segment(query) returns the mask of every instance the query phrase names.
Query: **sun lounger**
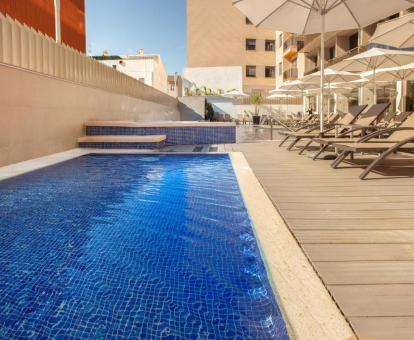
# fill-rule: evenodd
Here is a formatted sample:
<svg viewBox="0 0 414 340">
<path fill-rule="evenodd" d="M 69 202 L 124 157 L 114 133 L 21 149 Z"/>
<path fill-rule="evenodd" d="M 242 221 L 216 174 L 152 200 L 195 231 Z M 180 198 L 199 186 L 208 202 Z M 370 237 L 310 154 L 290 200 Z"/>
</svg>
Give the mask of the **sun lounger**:
<svg viewBox="0 0 414 340">
<path fill-rule="evenodd" d="M 353 157 L 354 153 L 381 153 L 363 172 L 359 177 L 363 179 L 383 160 L 392 154 L 399 151 L 410 152 L 414 152 L 414 113 L 399 127 L 395 128 L 389 128 L 374 132 L 364 137 L 360 138 L 358 142 L 334 143 L 331 145 L 341 151 L 342 151 L 337 158 L 331 165 L 335 169 L 349 156 Z M 381 139 L 377 138 L 384 134 L 389 136 L 387 138 Z"/>
<path fill-rule="evenodd" d="M 317 127 L 312 128 L 307 131 L 303 132 L 302 131 L 296 132 L 286 132 L 286 137 L 284 141 L 292 137 L 294 139 L 288 147 L 287 149 L 290 150 L 302 139 L 310 139 L 318 137 L 323 137 L 327 135 L 330 136 L 335 137 L 335 127 L 330 126 L 330 127 L 326 129 L 322 132 L 318 131 Z M 351 124 L 355 122 L 358 117 L 365 109 L 367 105 L 361 105 L 359 106 L 355 106 L 351 108 L 349 112 L 339 119 L 335 125 L 341 125 L 346 126 Z M 343 132 L 341 129 L 339 132 Z"/>
<path fill-rule="evenodd" d="M 354 138 L 365 134 L 366 132 L 376 128 L 372 124 L 377 121 L 379 117 L 383 116 L 384 112 L 390 107 L 390 103 L 383 103 L 371 106 L 366 113 L 362 114 L 361 118 L 357 120 L 355 124 L 348 126 L 350 128 L 344 132 L 333 138 L 322 138 L 320 137 L 314 138 L 307 144 L 302 149 L 300 153 L 303 153 L 312 143 L 316 143 L 321 145 L 320 150 L 314 155 L 313 160 L 317 159 L 324 151 L 334 143 L 349 142 L 351 137 L 355 143 L 360 138 Z"/>
</svg>

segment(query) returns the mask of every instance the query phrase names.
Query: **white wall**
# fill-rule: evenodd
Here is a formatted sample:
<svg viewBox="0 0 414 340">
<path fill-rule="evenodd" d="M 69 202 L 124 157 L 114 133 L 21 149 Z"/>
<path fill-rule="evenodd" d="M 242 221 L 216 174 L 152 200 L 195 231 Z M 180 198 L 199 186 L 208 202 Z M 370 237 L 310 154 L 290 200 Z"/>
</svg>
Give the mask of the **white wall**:
<svg viewBox="0 0 414 340">
<path fill-rule="evenodd" d="M 243 71 L 241 66 L 233 66 L 229 67 L 212 67 L 190 68 L 185 68 L 183 72 L 183 86 L 186 88 L 190 88 L 194 86 L 200 88 L 204 86 L 213 90 L 221 89 L 225 91 L 229 91 L 235 89 L 239 91 L 243 91 Z"/>
<path fill-rule="evenodd" d="M 100 60 L 104 65 L 111 67 L 116 66 L 116 70 L 128 75 L 131 77 L 144 82 L 146 85 L 151 86 L 165 93 L 168 93 L 167 86 L 168 88 L 167 75 L 164 66 L 161 60 L 156 56 L 153 58 L 149 57 L 145 57 L 134 59 L 133 55 L 129 60 L 129 56 L 125 56 L 120 60 Z"/>
</svg>

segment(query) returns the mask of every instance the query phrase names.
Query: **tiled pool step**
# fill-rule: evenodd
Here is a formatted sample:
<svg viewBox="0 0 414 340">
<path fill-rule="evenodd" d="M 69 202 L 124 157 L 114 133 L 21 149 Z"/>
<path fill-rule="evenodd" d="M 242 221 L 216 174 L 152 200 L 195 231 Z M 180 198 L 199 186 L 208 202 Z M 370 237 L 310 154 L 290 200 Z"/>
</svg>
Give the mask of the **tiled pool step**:
<svg viewBox="0 0 414 340">
<path fill-rule="evenodd" d="M 86 129 L 86 136 L 137 136 L 162 135 L 166 135 L 165 145 L 190 145 L 213 144 L 230 144 L 236 142 L 236 127 L 234 123 L 189 122 L 180 121 L 176 122 L 145 122 L 123 121 L 89 121 L 85 123 Z"/>
<path fill-rule="evenodd" d="M 92 148 L 111 148 L 122 149 L 126 148 L 143 149 L 158 149 L 162 147 L 166 139 L 166 135 L 156 135 L 134 136 L 124 135 L 126 136 L 114 135 L 102 135 L 98 136 L 86 136 L 78 138 L 79 147 Z"/>
</svg>

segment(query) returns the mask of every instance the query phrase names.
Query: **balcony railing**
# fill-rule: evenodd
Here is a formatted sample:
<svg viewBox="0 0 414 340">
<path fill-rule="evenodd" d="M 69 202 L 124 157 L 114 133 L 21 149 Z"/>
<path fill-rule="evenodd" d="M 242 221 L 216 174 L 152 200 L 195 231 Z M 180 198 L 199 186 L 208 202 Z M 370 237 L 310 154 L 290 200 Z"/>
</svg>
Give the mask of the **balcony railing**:
<svg viewBox="0 0 414 340">
<path fill-rule="evenodd" d="M 363 52 L 367 51 L 368 47 L 364 45 L 352 49 L 347 51 L 346 53 L 338 57 L 333 58 L 325 62 L 325 67 L 330 67 L 346 59 Z M 320 70 L 320 65 L 316 67 L 306 71 L 305 70 L 304 76 L 311 74 Z"/>
</svg>

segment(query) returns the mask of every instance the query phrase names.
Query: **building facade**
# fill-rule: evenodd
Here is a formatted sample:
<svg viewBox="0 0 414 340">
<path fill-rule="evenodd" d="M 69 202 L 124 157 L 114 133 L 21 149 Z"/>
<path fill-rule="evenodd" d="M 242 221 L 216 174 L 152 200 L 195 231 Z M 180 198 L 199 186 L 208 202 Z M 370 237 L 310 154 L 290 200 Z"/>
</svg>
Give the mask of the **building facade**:
<svg viewBox="0 0 414 340">
<path fill-rule="evenodd" d="M 85 9 L 84 0 L 0 0 L 0 13 L 8 16 L 56 40 L 56 42 L 63 43 L 85 54 L 86 48 L 85 19 Z"/>
<path fill-rule="evenodd" d="M 120 56 L 108 55 L 105 53 L 101 56 L 94 56 L 93 58 L 100 61 L 100 62 L 144 83 L 149 86 L 153 87 L 165 93 L 168 93 L 168 77 L 161 56 L 156 54 L 144 54 L 144 50 L 140 50 L 137 55 L 128 55 Z"/>
<path fill-rule="evenodd" d="M 225 68 L 230 68 L 229 72 L 238 71 L 242 80 L 240 89 L 247 93 L 254 91 L 261 91 L 266 92 L 275 88 L 275 31 L 257 28 L 232 5 L 232 0 L 187 0 L 187 67 L 183 74 L 191 75 L 196 74 L 198 79 L 184 79 L 185 82 L 193 83 L 194 86 L 201 87 L 206 86 L 203 82 L 203 74 L 210 79 L 213 71 L 220 70 L 215 77 L 218 84 L 213 90 L 217 90 L 219 86 L 224 91 L 233 90 L 237 84 L 227 83 L 230 79 L 219 79 Z"/>
</svg>

